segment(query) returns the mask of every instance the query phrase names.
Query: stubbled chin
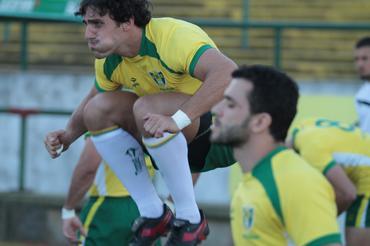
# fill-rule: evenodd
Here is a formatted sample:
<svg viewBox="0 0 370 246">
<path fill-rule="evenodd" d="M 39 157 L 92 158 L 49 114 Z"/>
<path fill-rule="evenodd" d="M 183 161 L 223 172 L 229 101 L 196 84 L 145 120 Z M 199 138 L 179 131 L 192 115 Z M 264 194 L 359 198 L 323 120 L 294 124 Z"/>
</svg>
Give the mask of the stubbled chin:
<svg viewBox="0 0 370 246">
<path fill-rule="evenodd" d="M 99 54 L 94 53 L 95 58 L 100 59 L 107 57 L 106 56 Z"/>
<path fill-rule="evenodd" d="M 95 58 L 100 59 L 105 58 L 107 55 L 103 53 L 95 51 L 96 50 L 91 50 L 93 54 L 95 57 Z"/>
</svg>

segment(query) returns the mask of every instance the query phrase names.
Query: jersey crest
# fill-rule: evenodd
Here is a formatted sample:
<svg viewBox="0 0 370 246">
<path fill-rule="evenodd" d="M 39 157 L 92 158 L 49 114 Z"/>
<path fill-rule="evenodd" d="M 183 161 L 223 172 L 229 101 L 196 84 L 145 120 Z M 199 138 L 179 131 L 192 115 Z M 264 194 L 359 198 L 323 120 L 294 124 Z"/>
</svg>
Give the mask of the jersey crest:
<svg viewBox="0 0 370 246">
<path fill-rule="evenodd" d="M 254 217 L 255 213 L 254 212 L 254 208 L 251 206 L 247 205 L 243 207 L 243 222 L 244 226 L 248 231 L 252 229 L 254 222 Z"/>
<path fill-rule="evenodd" d="M 149 74 L 151 77 L 160 88 L 166 87 L 166 81 L 164 76 L 162 72 L 161 71 L 157 72 L 159 71 L 153 71 L 149 72 Z"/>
<path fill-rule="evenodd" d="M 254 225 L 255 217 L 255 210 L 253 206 L 249 205 L 245 205 L 242 209 L 244 230 L 243 237 L 253 240 L 254 239 L 259 239 L 259 236 L 252 231 Z"/>
</svg>

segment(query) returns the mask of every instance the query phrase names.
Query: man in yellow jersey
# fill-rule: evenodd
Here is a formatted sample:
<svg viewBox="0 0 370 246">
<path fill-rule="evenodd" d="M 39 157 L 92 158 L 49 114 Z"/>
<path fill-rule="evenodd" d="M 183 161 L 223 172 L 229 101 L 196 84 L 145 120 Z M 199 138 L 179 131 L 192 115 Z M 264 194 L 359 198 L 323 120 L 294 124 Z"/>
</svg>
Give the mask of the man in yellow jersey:
<svg viewBox="0 0 370 246">
<path fill-rule="evenodd" d="M 128 245 L 133 235 L 131 230 L 131 226 L 135 219 L 139 217 L 139 212 L 135 203 L 130 196 L 119 180 L 109 167 L 109 166 L 102 161 L 93 144 L 88 137 L 84 147 L 74 171 L 69 190 L 62 212 L 63 226 L 63 235 L 72 243 L 80 242 L 84 245 L 115 246 Z M 81 220 L 75 215 L 74 210 L 84 197 L 89 189 L 89 200 L 84 206 L 80 214 Z M 149 156 L 145 160 L 151 176 L 155 173 L 151 164 Z M 77 232 L 81 232 L 82 238 L 77 238 Z M 160 245 L 159 239 L 155 245 Z M 68 211 L 74 211 L 69 214 Z"/>
<path fill-rule="evenodd" d="M 336 201 L 339 212 L 347 210 L 346 219 L 346 245 L 370 245 L 370 204 L 369 200 L 370 196 L 370 135 L 363 132 L 358 128 L 341 122 L 320 118 L 309 118 L 301 121 L 293 131 L 290 145 L 305 159 L 313 166 L 325 175 L 334 188 L 336 196 Z"/>
<path fill-rule="evenodd" d="M 231 207 L 231 225 L 234 244 L 238 246 L 255 245 L 287 245 L 289 239 L 293 241 L 295 245 L 340 245 L 340 236 L 336 218 L 336 210 L 333 190 L 327 180 L 316 170 L 308 164 L 295 152 L 284 147 L 284 142 L 289 127 L 296 113 L 298 96 L 298 89 L 296 83 L 285 74 L 272 68 L 260 65 L 242 67 L 232 73 L 232 81 L 225 91 L 223 100 L 211 109 L 215 116 L 211 137 L 212 142 L 228 144 L 233 147 L 234 155 L 241 166 L 244 174 L 243 180 L 233 195 Z"/>
<path fill-rule="evenodd" d="M 210 148 L 208 128 L 211 123 L 210 108 L 222 98 L 223 91 L 230 81 L 230 73 L 237 67 L 235 63 L 221 53 L 214 43 L 202 29 L 190 23 L 172 18 L 151 18 L 148 0 L 83 0 L 77 13 L 82 16 L 86 28 L 85 35 L 89 48 L 95 56 L 95 85 L 74 112 L 65 129 L 52 132 L 46 135 L 45 144 L 52 158 L 56 158 L 87 130 L 92 133 L 92 140 L 99 153 L 115 172 L 124 176 L 122 181 L 136 203 L 141 216 L 133 225 L 135 236 L 131 245 L 148 245 L 172 229 L 167 245 L 195 245 L 200 241 L 205 239 L 209 231 L 206 219 L 196 204 L 189 166 L 203 165 Z M 151 181 L 143 162 L 142 139 L 147 150 L 154 160 L 168 188 L 176 209 L 176 219 L 160 199 Z M 197 150 L 191 146 L 202 146 Z M 121 88 L 127 89 L 122 93 Z"/>
</svg>

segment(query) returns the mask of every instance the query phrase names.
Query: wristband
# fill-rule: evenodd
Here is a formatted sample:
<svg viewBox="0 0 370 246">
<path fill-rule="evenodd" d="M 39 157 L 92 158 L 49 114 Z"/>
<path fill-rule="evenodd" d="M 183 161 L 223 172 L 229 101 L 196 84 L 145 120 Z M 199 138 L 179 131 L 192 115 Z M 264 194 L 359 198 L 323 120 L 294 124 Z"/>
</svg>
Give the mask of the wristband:
<svg viewBox="0 0 370 246">
<path fill-rule="evenodd" d="M 182 110 L 178 110 L 171 118 L 173 119 L 179 129 L 181 130 L 191 124 L 191 120 L 190 119 Z"/>
<path fill-rule="evenodd" d="M 70 210 L 63 207 L 61 211 L 61 217 L 63 220 L 68 219 L 70 219 L 76 216 L 75 211 L 76 210 L 72 209 Z"/>
</svg>

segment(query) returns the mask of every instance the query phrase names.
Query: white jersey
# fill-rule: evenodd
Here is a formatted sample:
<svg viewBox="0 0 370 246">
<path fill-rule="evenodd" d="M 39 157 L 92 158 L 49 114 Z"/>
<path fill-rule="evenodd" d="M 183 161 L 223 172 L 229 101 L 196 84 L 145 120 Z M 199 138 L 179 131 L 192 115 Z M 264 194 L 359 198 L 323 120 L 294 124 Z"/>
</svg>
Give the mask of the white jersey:
<svg viewBox="0 0 370 246">
<path fill-rule="evenodd" d="M 355 100 L 356 108 L 358 116 L 360 129 L 361 128 L 364 132 L 370 133 L 370 81 L 366 81 L 359 90 L 356 95 Z"/>
</svg>

